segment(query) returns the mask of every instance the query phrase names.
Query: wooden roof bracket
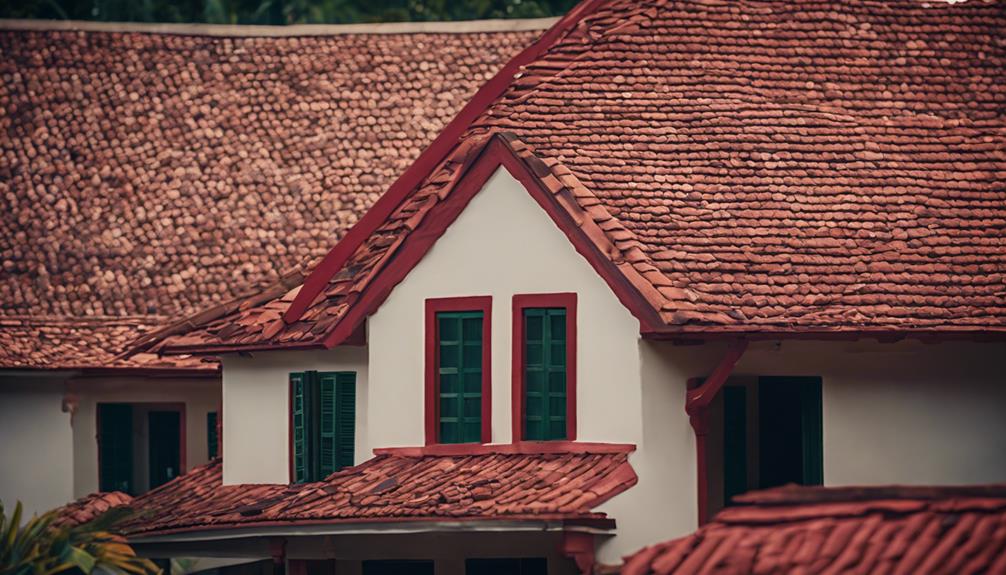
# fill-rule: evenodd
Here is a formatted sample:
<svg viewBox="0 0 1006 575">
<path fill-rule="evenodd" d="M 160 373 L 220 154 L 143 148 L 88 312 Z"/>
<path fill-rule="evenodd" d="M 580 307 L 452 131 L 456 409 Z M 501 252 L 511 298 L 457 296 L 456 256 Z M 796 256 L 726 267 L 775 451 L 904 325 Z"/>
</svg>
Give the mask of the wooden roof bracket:
<svg viewBox="0 0 1006 575">
<path fill-rule="evenodd" d="M 733 341 L 709 377 L 689 379 L 685 408 L 696 437 L 698 504 L 698 522 L 700 526 L 708 522 L 708 488 L 706 438 L 709 430 L 708 409 L 715 397 L 725 384 L 733 369 L 748 347 L 748 341 L 743 339 Z"/>
</svg>

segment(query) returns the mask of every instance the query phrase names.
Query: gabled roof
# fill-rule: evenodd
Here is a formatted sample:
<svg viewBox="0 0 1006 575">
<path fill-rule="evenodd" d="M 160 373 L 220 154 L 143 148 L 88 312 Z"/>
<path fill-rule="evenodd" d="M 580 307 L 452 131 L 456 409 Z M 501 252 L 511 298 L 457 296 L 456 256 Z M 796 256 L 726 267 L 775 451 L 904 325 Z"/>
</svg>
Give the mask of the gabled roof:
<svg viewBox="0 0 1006 575">
<path fill-rule="evenodd" d="M 492 446 L 464 455 L 422 455 L 399 449 L 384 450 L 360 465 L 337 472 L 320 482 L 290 485 L 221 485 L 222 459 L 215 460 L 131 501 L 138 516 L 123 528 L 131 538 L 181 532 L 243 527 L 405 521 L 470 520 L 540 520 L 606 522 L 605 515 L 592 509 L 634 485 L 638 478 L 627 461 L 631 446 L 581 444 L 564 452 L 525 452 L 504 446 L 495 451 Z"/>
<path fill-rule="evenodd" d="M 329 27 L 313 36 L 241 37 L 239 29 L 228 29 L 228 37 L 82 30 L 0 30 L 0 110 L 0 158 L 0 320 L 0 336 L 12 344 L 0 346 L 0 367 L 77 367 L 111 363 L 126 341 L 173 319 L 259 290 L 278 281 L 281 275 L 323 255 L 412 161 L 480 85 L 517 51 L 533 41 L 547 23 L 442 23 L 434 33 L 364 33 L 369 29 Z M 29 324 L 55 335 L 42 345 Z M 120 337 L 119 329 L 128 323 L 137 327 L 128 339 Z M 59 328 L 74 325 L 59 338 Z M 3 21 L 0 28 L 20 25 Z"/>
<path fill-rule="evenodd" d="M 168 350 L 334 345 L 354 328 L 339 321 L 359 301 L 375 301 L 355 290 L 403 258 L 412 230 L 459 186 L 489 133 L 507 133 L 550 172 L 537 175 L 545 187 L 565 187 L 574 201 L 566 208 L 598 215 L 615 249 L 593 253 L 624 274 L 618 295 L 641 321 L 642 331 L 676 337 L 721 335 L 818 336 L 837 334 L 1002 336 L 1006 331 L 1006 126 L 1001 104 L 1006 98 L 1006 50 L 998 39 L 1006 20 L 1002 2 L 948 4 L 895 1 L 694 2 L 662 0 L 645 4 L 615 0 L 585 2 L 499 72 L 314 271 L 301 288 L 166 345 Z M 565 226 L 571 239 L 588 231 Z"/>
<path fill-rule="evenodd" d="M 832 488 L 788 486 L 737 497 L 740 505 L 726 509 L 692 535 L 646 548 L 628 558 L 620 571 L 622 575 L 663 575 L 709 573 L 736 575 L 771 573 L 923 573 L 931 575 L 949 575 L 1006 572 L 1006 485 L 962 487 L 872 487 Z"/>
</svg>

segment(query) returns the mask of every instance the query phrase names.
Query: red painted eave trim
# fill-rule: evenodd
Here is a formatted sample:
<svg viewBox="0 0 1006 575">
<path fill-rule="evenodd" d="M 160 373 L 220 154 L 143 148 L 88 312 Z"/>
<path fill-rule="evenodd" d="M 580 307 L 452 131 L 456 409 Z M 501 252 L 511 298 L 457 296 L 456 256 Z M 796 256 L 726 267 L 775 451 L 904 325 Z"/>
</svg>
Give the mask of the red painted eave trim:
<svg viewBox="0 0 1006 575">
<path fill-rule="evenodd" d="M 925 342 L 961 341 L 989 342 L 1006 340 L 1006 327 L 999 329 L 948 328 L 930 329 L 926 328 L 914 329 L 856 328 L 812 329 L 802 330 L 793 328 L 783 329 L 769 328 L 751 329 L 744 326 L 728 327 L 689 327 L 668 326 L 662 329 L 642 329 L 641 336 L 645 339 L 690 344 L 714 341 L 745 339 L 750 341 L 787 340 L 853 341 L 867 339 L 875 339 L 884 343 L 889 343 L 907 339 L 913 339 Z"/>
<path fill-rule="evenodd" d="M 480 89 L 410 167 L 405 171 L 323 259 L 305 281 L 297 296 L 282 317 L 288 324 L 297 321 L 327 284 L 333 275 L 339 271 L 356 250 L 390 215 L 399 204 L 447 157 L 470 124 L 485 112 L 506 90 L 521 67 L 534 61 L 583 18 L 592 13 L 608 0 L 585 0 L 576 6 L 550 28 L 535 42 L 512 59 Z"/>
<path fill-rule="evenodd" d="M 504 454 L 521 454 L 526 455 L 549 454 L 580 454 L 584 453 L 599 454 L 632 453 L 636 448 L 635 444 L 558 441 L 522 441 L 508 444 L 439 444 L 410 447 L 395 447 L 375 448 L 373 452 L 375 456 L 386 455 L 406 457 L 441 456 L 458 456 Z"/>
</svg>

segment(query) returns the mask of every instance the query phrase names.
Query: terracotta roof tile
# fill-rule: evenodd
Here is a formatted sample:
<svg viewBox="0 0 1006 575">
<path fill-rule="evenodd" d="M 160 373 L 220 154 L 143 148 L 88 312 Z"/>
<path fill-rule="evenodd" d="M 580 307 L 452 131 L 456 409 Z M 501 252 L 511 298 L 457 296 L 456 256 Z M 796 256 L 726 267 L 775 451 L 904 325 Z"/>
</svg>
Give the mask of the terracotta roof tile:
<svg viewBox="0 0 1006 575">
<path fill-rule="evenodd" d="M 1006 173 L 1006 127 L 1001 110 L 1006 97 L 1006 50 L 997 32 L 1006 24 L 1002 2 L 944 3 L 799 0 L 783 4 L 761 0 L 739 3 L 666 0 L 644 3 L 614 0 L 600 3 L 517 75 L 507 90 L 462 135 L 456 147 L 367 238 L 300 317 L 290 325 L 257 321 L 254 309 L 216 321 L 168 344 L 177 347 L 316 344 L 331 328 L 435 202 L 447 195 L 489 133 L 509 133 L 517 151 L 572 215 L 595 222 L 580 229 L 623 272 L 660 321 L 651 328 L 675 333 L 912 332 L 1006 332 L 1006 191 L 1000 174 Z M 271 300 L 263 307 L 280 313 L 290 307 L 293 297 Z"/>
<path fill-rule="evenodd" d="M 56 367 L 67 369 L 114 369 L 133 368 L 178 370 L 218 371 L 218 362 L 211 358 L 187 356 L 161 356 L 151 353 L 137 353 L 126 359 L 118 356 L 141 333 L 157 328 L 156 318 L 142 317 L 64 318 L 28 317 L 0 317 L 0 366 L 8 368 L 37 369 L 50 369 Z"/>
<path fill-rule="evenodd" d="M 389 450 L 359 465 L 336 473 L 321 482 L 296 485 L 221 485 L 222 460 L 218 459 L 195 469 L 157 489 L 135 498 L 132 505 L 140 515 L 127 529 L 132 536 L 170 531 L 278 523 L 431 520 L 456 518 L 479 519 L 596 519 L 605 517 L 592 509 L 636 483 L 637 478 L 628 462 L 629 447 L 620 450 L 604 449 L 593 452 L 589 448 L 567 453 L 480 453 L 465 455 L 411 455 L 401 450 Z"/>
<path fill-rule="evenodd" d="M 10 331 L 3 337 L 16 342 L 0 356 L 2 366 L 73 364 L 106 357 L 105 342 L 121 343 L 115 328 L 104 330 L 88 318 L 109 318 L 155 325 L 272 285 L 286 271 L 324 254 L 446 123 L 478 86 L 515 52 L 532 41 L 538 32 L 371 34 L 268 38 L 232 38 L 131 33 L 0 30 L 0 127 L 6 136 L 0 142 L 0 317 L 51 318 L 64 322 L 84 318 L 75 332 L 59 339 L 73 343 L 36 354 L 31 331 Z M 86 325 L 95 326 L 93 335 L 83 334 Z"/>
<path fill-rule="evenodd" d="M 129 505 L 133 499 L 130 495 L 117 491 L 101 493 L 93 493 L 76 500 L 56 510 L 57 517 L 52 525 L 59 526 L 73 526 L 89 522 L 111 509 L 117 507 Z"/>
<path fill-rule="evenodd" d="M 761 573 L 924 573 L 934 575 L 968 573 L 999 573 L 1006 565 L 1006 485 L 962 487 L 890 487 L 830 488 L 789 486 L 740 496 L 740 505 L 723 510 L 711 522 L 691 535 L 644 549 L 627 559 L 620 571 L 623 575 L 664 575 L 712 572 L 733 575 Z"/>
</svg>

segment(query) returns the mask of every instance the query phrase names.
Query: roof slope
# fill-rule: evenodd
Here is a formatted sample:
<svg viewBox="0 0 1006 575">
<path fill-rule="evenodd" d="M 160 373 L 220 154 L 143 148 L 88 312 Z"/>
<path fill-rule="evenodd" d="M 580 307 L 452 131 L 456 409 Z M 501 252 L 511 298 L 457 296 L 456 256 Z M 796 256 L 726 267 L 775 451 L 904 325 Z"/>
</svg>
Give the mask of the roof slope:
<svg viewBox="0 0 1006 575">
<path fill-rule="evenodd" d="M 134 498 L 132 505 L 139 515 L 123 529 L 132 536 L 239 526 L 377 521 L 476 519 L 604 519 L 604 515 L 591 509 L 635 484 L 638 479 L 627 460 L 630 448 L 615 449 L 608 447 L 565 453 L 484 453 L 464 455 L 404 455 L 391 450 L 354 467 L 337 472 L 321 482 L 290 485 L 221 485 L 222 460 L 218 459 L 193 470 L 155 490 Z"/>
<path fill-rule="evenodd" d="M 483 81 L 514 53 L 539 35 L 539 31 L 399 34 L 349 34 L 271 38 L 233 38 L 127 33 L 0 30 L 0 127 L 5 135 L 0 146 L 0 315 L 57 327 L 82 317 L 155 325 L 274 282 L 280 274 L 326 252 L 421 151 Z M 2 347 L 0 366 L 63 367 L 109 361 L 121 348 L 117 336 L 88 319 L 76 326 L 77 332 L 94 331 L 69 347 L 50 348 L 46 354 L 32 353 L 30 341 Z"/>
<path fill-rule="evenodd" d="M 941 3 L 799 0 L 787 3 L 662 0 L 645 3 L 611 0 L 586 2 L 574 21 L 559 21 L 554 38 L 514 75 L 507 64 L 507 86 L 473 122 L 456 130 L 457 145 L 443 156 L 419 159 L 434 166 L 415 181 L 397 182 L 371 213 L 382 212 L 356 243 L 337 245 L 304 286 L 215 321 L 203 330 L 166 342 L 169 350 L 334 343 L 327 336 L 376 275 L 399 257 L 413 232 L 462 179 L 490 133 L 510 133 L 520 146 L 543 186 L 575 199 L 563 205 L 577 227 L 576 213 L 586 212 L 607 236 L 608 251 L 591 251 L 619 269 L 655 319 L 639 314 L 645 330 L 682 334 L 831 332 L 1006 333 L 1006 48 L 999 33 L 1006 24 L 1002 2 Z"/>
<path fill-rule="evenodd" d="M 621 571 L 622 575 L 664 575 L 714 572 L 729 575 L 791 573 L 920 573 L 942 575 L 1006 572 L 1006 485 L 979 487 L 943 487 L 811 488 L 791 486 L 740 496 L 742 505 L 725 509 L 710 523 L 687 537 L 649 547 L 627 559 Z"/>
</svg>

